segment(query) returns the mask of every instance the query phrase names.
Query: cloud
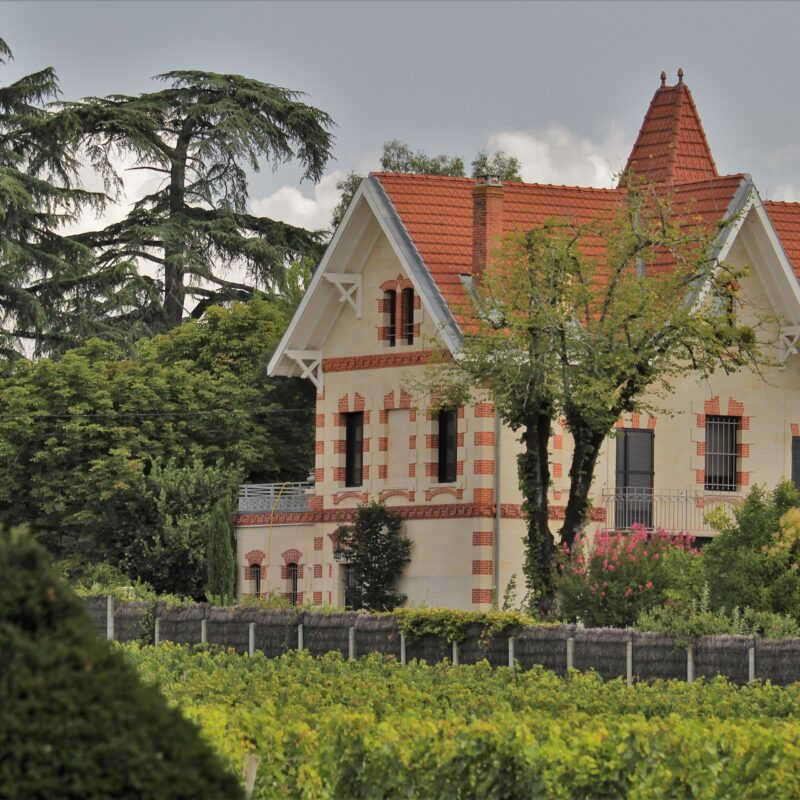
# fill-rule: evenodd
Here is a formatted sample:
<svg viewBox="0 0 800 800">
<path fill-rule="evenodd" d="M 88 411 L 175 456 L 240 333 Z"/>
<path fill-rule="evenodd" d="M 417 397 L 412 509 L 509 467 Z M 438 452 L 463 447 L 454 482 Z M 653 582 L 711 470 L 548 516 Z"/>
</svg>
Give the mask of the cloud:
<svg viewBox="0 0 800 800">
<path fill-rule="evenodd" d="M 313 197 L 307 197 L 296 187 L 287 185 L 283 186 L 268 196 L 251 200 L 250 205 L 253 214 L 267 217 L 311 230 L 326 229 L 330 227 L 332 209 L 339 203 L 339 192 L 336 187 L 336 183 L 344 179 L 347 174 L 341 170 L 336 170 L 324 176 L 313 188 Z"/>
<path fill-rule="evenodd" d="M 616 183 L 616 176 L 624 166 L 624 160 L 630 148 L 628 139 L 617 125 L 611 126 L 602 142 L 596 142 L 578 135 L 561 125 L 552 123 L 544 127 L 527 131 L 500 131 L 493 134 L 489 141 L 489 151 L 502 150 L 520 160 L 522 177 L 525 182 L 601 187 L 613 187 Z"/>
<path fill-rule="evenodd" d="M 800 202 L 800 188 L 793 184 L 789 183 L 783 183 L 776 186 L 770 198 L 772 200 L 792 202 Z"/>
</svg>

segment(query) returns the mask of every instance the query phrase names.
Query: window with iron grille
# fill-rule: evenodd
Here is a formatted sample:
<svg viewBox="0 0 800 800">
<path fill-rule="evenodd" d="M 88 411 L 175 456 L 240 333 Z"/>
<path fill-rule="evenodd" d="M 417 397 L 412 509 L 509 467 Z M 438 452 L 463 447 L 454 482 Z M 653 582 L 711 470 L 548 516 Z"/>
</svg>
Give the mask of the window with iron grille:
<svg viewBox="0 0 800 800">
<path fill-rule="evenodd" d="M 346 610 L 359 610 L 361 606 L 360 603 L 360 584 L 356 570 L 353 564 L 347 563 L 342 565 L 342 575 L 344 587 L 344 604 Z"/>
<path fill-rule="evenodd" d="M 413 344 L 414 340 L 414 291 L 410 288 L 402 289 L 402 314 L 403 330 L 401 334 L 408 345 Z"/>
<path fill-rule="evenodd" d="M 800 436 L 793 436 L 791 446 L 791 478 L 794 484 L 800 489 Z"/>
<path fill-rule="evenodd" d="M 287 564 L 288 591 L 289 599 L 292 605 L 297 605 L 298 599 L 298 564 L 294 562 Z"/>
<path fill-rule="evenodd" d="M 456 481 L 457 435 L 457 409 L 440 409 L 438 416 L 438 483 L 451 483 Z"/>
<path fill-rule="evenodd" d="M 259 597 L 261 590 L 261 566 L 258 564 L 253 564 L 251 567 L 251 573 L 253 578 L 254 584 L 254 592 L 255 596 Z"/>
<path fill-rule="evenodd" d="M 705 431 L 706 435 L 705 450 L 705 489 L 716 491 L 737 491 L 737 441 L 740 418 L 728 416 L 706 416 Z"/>
<path fill-rule="evenodd" d="M 345 485 L 349 487 L 354 486 L 361 486 L 363 481 L 362 475 L 363 455 L 363 412 L 345 413 L 346 422 Z"/>
<path fill-rule="evenodd" d="M 397 293 L 393 290 L 387 290 L 384 295 L 384 310 L 386 314 L 386 338 L 390 347 L 394 347 L 396 344 L 397 329 L 396 318 L 396 303 Z"/>
</svg>

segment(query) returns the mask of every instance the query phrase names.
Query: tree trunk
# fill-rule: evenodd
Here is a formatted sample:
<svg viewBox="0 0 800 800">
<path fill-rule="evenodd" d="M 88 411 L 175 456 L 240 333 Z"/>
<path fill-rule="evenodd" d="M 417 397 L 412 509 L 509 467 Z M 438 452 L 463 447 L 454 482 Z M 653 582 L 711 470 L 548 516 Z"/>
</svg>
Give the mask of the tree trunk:
<svg viewBox="0 0 800 800">
<path fill-rule="evenodd" d="M 552 604 L 554 587 L 552 569 L 554 542 L 549 526 L 548 492 L 550 480 L 548 447 L 550 435 L 550 415 L 543 412 L 531 417 L 524 427 L 521 439 L 524 449 L 518 457 L 518 476 L 524 499 L 523 508 L 526 514 L 527 528 L 525 574 L 528 588 L 537 594 L 539 607 L 546 611 Z"/>
<path fill-rule="evenodd" d="M 585 525 L 589 510 L 589 497 L 597 460 L 605 435 L 580 430 L 572 433 L 575 445 L 570 470 L 570 487 L 564 522 L 560 532 L 562 541 L 571 550 L 577 534 Z"/>
<path fill-rule="evenodd" d="M 164 237 L 164 312 L 166 329 L 171 329 L 181 324 L 183 317 L 185 297 L 185 289 L 184 285 L 186 250 L 186 235 L 183 227 L 184 219 L 186 168 L 189 144 L 191 140 L 193 124 L 188 118 L 183 124 L 173 153 L 170 174 L 169 209 L 169 235 Z"/>
</svg>

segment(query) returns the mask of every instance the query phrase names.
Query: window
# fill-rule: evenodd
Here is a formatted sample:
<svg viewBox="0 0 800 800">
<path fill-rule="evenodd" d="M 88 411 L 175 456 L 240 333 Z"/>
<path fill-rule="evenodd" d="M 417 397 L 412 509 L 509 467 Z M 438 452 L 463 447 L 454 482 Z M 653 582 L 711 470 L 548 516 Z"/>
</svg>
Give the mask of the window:
<svg viewBox="0 0 800 800">
<path fill-rule="evenodd" d="M 361 606 L 360 601 L 360 590 L 357 573 L 353 564 L 347 563 L 342 565 L 342 575 L 344 587 L 344 605 L 346 610 L 359 610 Z"/>
<path fill-rule="evenodd" d="M 615 528 L 619 530 L 629 529 L 633 523 L 639 523 L 648 528 L 653 528 L 653 487 L 654 471 L 653 466 L 654 444 L 654 434 L 651 430 L 624 429 L 617 439 L 616 448 Z"/>
<path fill-rule="evenodd" d="M 363 442 L 363 412 L 346 413 L 346 450 L 345 473 L 345 486 L 362 486 Z"/>
<path fill-rule="evenodd" d="M 456 481 L 457 430 L 457 409 L 441 409 L 438 415 L 438 483 L 450 483 Z"/>
<path fill-rule="evenodd" d="M 740 417 L 722 416 L 706 416 L 705 473 L 705 489 L 716 491 L 736 491 L 737 487 L 736 469 L 737 465 L 737 436 Z"/>
<path fill-rule="evenodd" d="M 298 565 L 295 561 L 287 565 L 288 591 L 288 598 L 292 605 L 297 605 L 298 599 Z"/>
<path fill-rule="evenodd" d="M 407 344 L 413 344 L 414 340 L 414 291 L 410 288 L 402 289 L 402 312 L 403 330 L 401 334 Z"/>
<path fill-rule="evenodd" d="M 259 597 L 261 590 L 261 566 L 258 564 L 253 564 L 251 567 L 251 572 L 254 583 L 254 592 L 255 596 Z"/>
<path fill-rule="evenodd" d="M 396 301 L 397 293 L 393 290 L 387 290 L 384 295 L 384 310 L 386 314 L 386 338 L 390 347 L 394 347 L 396 343 L 397 328 L 396 321 Z"/>
<path fill-rule="evenodd" d="M 791 478 L 793 483 L 800 489 L 800 436 L 793 436 L 791 446 Z"/>
</svg>

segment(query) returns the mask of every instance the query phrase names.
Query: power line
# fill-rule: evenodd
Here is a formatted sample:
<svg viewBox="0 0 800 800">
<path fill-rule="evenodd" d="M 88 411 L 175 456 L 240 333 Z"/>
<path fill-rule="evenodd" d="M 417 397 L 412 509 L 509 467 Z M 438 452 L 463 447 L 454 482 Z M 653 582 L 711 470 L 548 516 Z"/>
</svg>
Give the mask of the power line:
<svg viewBox="0 0 800 800">
<path fill-rule="evenodd" d="M 136 418 L 185 417 L 192 417 L 235 414 L 244 415 L 265 415 L 274 414 L 305 413 L 313 412 L 313 408 L 276 408 L 251 409 L 223 408 L 198 410 L 148 411 L 122 411 L 79 413 L 60 413 L 36 412 L 12 414 L 6 414 L 0 413 L 0 420 L 29 419 L 53 420 L 66 419 L 113 419 Z"/>
</svg>

